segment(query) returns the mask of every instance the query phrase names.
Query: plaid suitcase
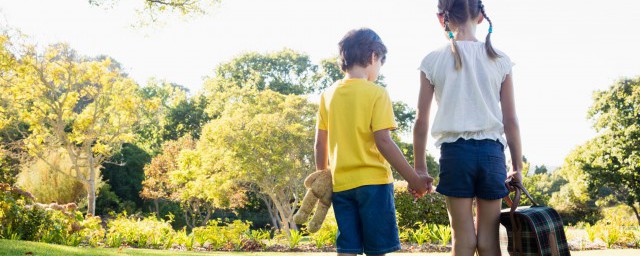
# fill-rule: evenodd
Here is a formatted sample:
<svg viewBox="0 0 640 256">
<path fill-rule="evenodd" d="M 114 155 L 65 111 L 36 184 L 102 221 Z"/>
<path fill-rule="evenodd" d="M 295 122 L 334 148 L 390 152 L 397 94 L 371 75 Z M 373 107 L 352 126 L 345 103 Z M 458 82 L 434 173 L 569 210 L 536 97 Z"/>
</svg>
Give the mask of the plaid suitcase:
<svg viewBox="0 0 640 256">
<path fill-rule="evenodd" d="M 516 187 L 516 196 L 513 201 L 508 196 L 504 199 L 511 208 L 503 210 L 500 216 L 500 222 L 507 229 L 508 241 L 507 249 L 510 256 L 563 256 L 570 255 L 569 249 L 564 232 L 562 219 L 556 211 L 550 207 L 538 206 L 520 182 L 511 182 L 510 184 Z M 519 207 L 520 197 L 523 192 L 529 198 L 533 205 L 529 207 Z"/>
</svg>

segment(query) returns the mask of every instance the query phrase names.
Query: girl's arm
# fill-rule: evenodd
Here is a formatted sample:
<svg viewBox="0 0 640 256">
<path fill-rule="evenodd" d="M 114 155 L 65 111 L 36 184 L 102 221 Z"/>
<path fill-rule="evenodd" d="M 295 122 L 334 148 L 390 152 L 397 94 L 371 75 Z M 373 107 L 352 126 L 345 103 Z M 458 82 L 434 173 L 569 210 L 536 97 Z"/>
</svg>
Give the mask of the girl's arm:
<svg viewBox="0 0 640 256">
<path fill-rule="evenodd" d="M 419 174 L 414 171 L 409 164 L 400 150 L 392 139 L 388 129 L 383 129 L 374 132 L 374 140 L 379 151 L 385 158 L 389 162 L 392 167 L 396 169 L 401 176 L 408 182 L 409 188 L 415 191 L 416 195 L 423 195 L 429 191 L 430 185 L 433 181 L 431 177 L 425 174 Z"/>
<path fill-rule="evenodd" d="M 513 178 L 519 181 L 522 181 L 522 170 L 523 166 L 522 159 L 522 151 L 519 126 L 515 108 L 514 90 L 513 86 L 512 75 L 510 72 L 506 77 L 502 85 L 500 95 L 504 129 L 506 135 L 508 146 L 510 151 L 513 168 L 508 174 L 508 178 Z M 510 191 L 514 189 L 510 187 Z"/>
<path fill-rule="evenodd" d="M 328 133 L 324 130 L 316 129 L 315 148 L 314 152 L 316 164 L 316 170 L 323 170 L 327 169 L 328 163 Z"/>
<path fill-rule="evenodd" d="M 426 161 L 426 149 L 429 125 L 429 114 L 434 92 L 434 87 L 426 77 L 424 73 L 420 71 L 420 89 L 417 110 L 416 119 L 413 132 L 414 162 L 415 172 L 427 174 L 428 172 Z"/>
</svg>

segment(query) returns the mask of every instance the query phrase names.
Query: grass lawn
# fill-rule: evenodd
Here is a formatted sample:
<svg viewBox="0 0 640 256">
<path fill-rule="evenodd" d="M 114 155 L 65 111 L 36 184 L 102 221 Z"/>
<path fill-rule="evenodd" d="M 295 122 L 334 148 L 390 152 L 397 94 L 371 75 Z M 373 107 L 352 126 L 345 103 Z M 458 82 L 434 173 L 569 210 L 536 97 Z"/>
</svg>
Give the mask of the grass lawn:
<svg viewBox="0 0 640 256">
<path fill-rule="evenodd" d="M 74 255 L 94 255 L 98 256 L 125 255 L 226 255 L 243 256 L 247 255 L 256 256 L 288 256 L 292 255 L 321 256 L 332 256 L 336 253 L 280 253 L 266 252 L 262 253 L 240 252 L 209 252 L 205 253 L 183 252 L 142 249 L 128 249 L 94 248 L 82 248 L 23 241 L 4 240 L 0 238 L 0 255 L 14 256 L 33 255 L 61 256 Z M 623 250 L 598 250 L 592 251 L 572 252 L 572 256 L 606 256 L 610 255 L 621 256 L 635 256 L 640 255 L 640 250 L 636 249 L 627 249 Z M 389 256 L 445 256 L 450 255 L 447 253 L 394 253 Z M 33 254 L 26 254 L 29 252 Z"/>
</svg>

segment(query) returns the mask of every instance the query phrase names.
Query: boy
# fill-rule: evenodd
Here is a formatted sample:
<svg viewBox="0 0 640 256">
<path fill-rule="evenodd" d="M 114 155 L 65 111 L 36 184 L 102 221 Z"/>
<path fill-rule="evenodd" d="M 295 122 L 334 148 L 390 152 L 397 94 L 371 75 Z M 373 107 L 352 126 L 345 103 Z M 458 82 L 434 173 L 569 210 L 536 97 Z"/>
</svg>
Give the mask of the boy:
<svg viewBox="0 0 640 256">
<path fill-rule="evenodd" d="M 369 255 L 381 255 L 401 249 L 396 222 L 393 192 L 393 179 L 389 163 L 394 167 L 409 184 L 409 188 L 415 191 L 418 196 L 423 195 L 431 189 L 432 178 L 425 174 L 418 175 L 408 163 L 390 136 L 389 131 L 397 128 L 394 117 L 391 101 L 385 89 L 373 83 L 378 77 L 380 68 L 384 63 L 387 50 L 378 35 L 369 28 L 349 31 L 339 43 L 341 69 L 346 73 L 344 79 L 337 81 L 322 93 L 318 112 L 315 149 L 316 166 L 318 170 L 326 169 L 329 161 L 333 174 L 333 191 L 332 202 L 338 226 L 338 234 L 336 243 L 338 255 L 352 255 L 365 253 Z"/>
</svg>

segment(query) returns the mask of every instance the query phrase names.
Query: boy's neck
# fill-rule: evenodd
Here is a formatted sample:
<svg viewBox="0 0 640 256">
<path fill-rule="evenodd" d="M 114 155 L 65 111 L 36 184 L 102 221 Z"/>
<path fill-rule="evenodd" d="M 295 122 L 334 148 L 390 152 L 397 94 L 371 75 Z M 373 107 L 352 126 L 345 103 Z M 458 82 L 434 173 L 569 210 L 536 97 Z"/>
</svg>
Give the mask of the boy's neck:
<svg viewBox="0 0 640 256">
<path fill-rule="evenodd" d="M 369 70 L 366 68 L 359 66 L 356 65 L 356 66 L 351 67 L 350 69 L 345 72 L 345 79 L 363 79 L 367 80 L 369 77 Z"/>
</svg>

